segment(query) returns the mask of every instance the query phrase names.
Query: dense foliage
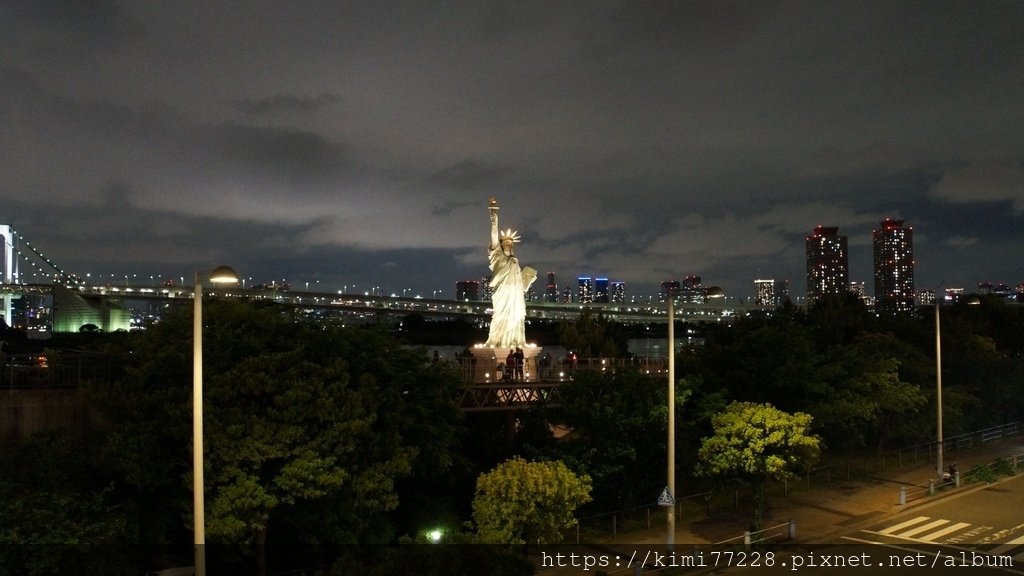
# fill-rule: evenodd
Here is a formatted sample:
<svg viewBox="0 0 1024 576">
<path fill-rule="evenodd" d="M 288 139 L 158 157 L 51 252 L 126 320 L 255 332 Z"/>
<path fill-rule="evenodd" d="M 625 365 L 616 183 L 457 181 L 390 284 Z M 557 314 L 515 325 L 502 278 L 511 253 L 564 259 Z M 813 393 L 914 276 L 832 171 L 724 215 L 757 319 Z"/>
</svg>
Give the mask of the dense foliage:
<svg viewBox="0 0 1024 576">
<path fill-rule="evenodd" d="M 473 516 L 481 542 L 489 544 L 561 543 L 562 534 L 575 524 L 574 511 L 580 505 L 590 501 L 591 480 L 588 476 L 575 474 L 560 461 L 529 462 L 515 456 L 478 478 L 473 503 Z"/>
<path fill-rule="evenodd" d="M 289 309 L 272 304 L 209 300 L 205 308 L 206 503 L 211 562 L 260 569 L 263 557 L 274 569 L 321 567 L 325 573 L 430 573 L 432 566 L 456 566 L 470 573 L 521 574 L 530 571 L 502 547 L 394 545 L 418 540 L 425 526 L 445 525 L 453 542 L 488 540 L 510 542 L 554 541 L 575 513 L 593 514 L 653 504 L 666 482 L 667 403 L 665 377 L 629 368 L 599 372 L 579 371 L 560 388 L 561 406 L 527 411 L 461 414 L 454 401 L 463 382 L 450 366 L 376 328 L 323 328 L 296 321 Z M 873 316 L 857 299 L 835 297 L 804 311 L 787 305 L 773 315 L 699 326 L 704 344 L 681 347 L 676 356 L 676 476 L 696 493 L 735 478 L 757 486 L 810 465 L 820 448 L 822 460 L 840 454 L 864 455 L 930 441 L 935 435 L 936 386 L 935 309 L 923 308 L 917 317 L 884 319 Z M 87 399 L 105 423 L 95 436 L 43 434 L 0 456 L 0 551 L 19 550 L 22 573 L 133 573 L 191 560 L 191 315 L 186 307 L 138 334 L 70 334 L 71 347 L 103 350 L 104 370 L 87 369 Z M 940 308 L 945 437 L 1024 418 L 1024 308 L 984 297 L 977 306 L 962 303 Z M 624 328 L 590 312 L 557 327 L 564 346 L 589 357 L 625 355 Z M 792 454 L 773 443 L 802 439 Z M 529 462 L 552 470 L 504 470 Z M 428 328 L 410 319 L 399 334 Z M 532 498 L 512 505 L 502 499 L 514 493 Z M 561 507 L 538 500 L 553 490 Z M 476 519 L 477 535 L 465 527 Z"/>
<path fill-rule="evenodd" d="M 385 334 L 374 329 L 324 329 L 296 323 L 277 306 L 215 300 L 206 305 L 204 398 L 207 537 L 212 549 L 242 558 L 253 555 L 260 570 L 267 546 L 334 546 L 391 541 L 425 513 L 452 507 L 436 479 L 454 470 L 461 417 L 453 401 L 460 380 L 445 364 L 429 362 L 422 351 L 406 348 Z M 123 380 L 96 389 L 95 398 L 115 425 L 108 437 L 108 457 L 127 500 L 133 503 L 135 514 L 160 518 L 145 537 L 154 548 L 190 527 L 191 445 L 191 317 L 177 313 L 126 343 L 127 371 Z M 412 504 L 431 496 L 436 502 L 424 510 L 398 512 L 406 496 Z"/>
<path fill-rule="evenodd" d="M 704 439 L 698 455 L 700 466 L 697 472 L 712 477 L 741 477 L 750 481 L 754 489 L 754 515 L 752 525 L 753 530 L 760 529 L 764 508 L 764 485 L 769 480 L 780 480 L 810 469 L 820 456 L 819 438 L 809 433 L 812 417 L 804 413 L 789 414 L 770 405 L 747 402 L 734 402 L 712 418 L 713 434 Z"/>
</svg>

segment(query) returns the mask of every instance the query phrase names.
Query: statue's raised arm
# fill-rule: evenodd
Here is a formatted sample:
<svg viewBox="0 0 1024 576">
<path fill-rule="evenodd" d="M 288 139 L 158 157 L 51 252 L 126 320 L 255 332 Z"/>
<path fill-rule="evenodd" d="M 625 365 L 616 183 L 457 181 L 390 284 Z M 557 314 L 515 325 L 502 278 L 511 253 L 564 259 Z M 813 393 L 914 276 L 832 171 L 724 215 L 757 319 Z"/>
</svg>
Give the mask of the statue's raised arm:
<svg viewBox="0 0 1024 576">
<path fill-rule="evenodd" d="M 498 226 L 497 212 L 499 208 L 496 199 L 491 197 L 488 206 L 491 226 L 490 234 L 489 257 L 491 274 L 492 302 L 493 312 L 487 345 L 495 347 L 512 347 L 525 345 L 525 293 L 536 277 L 536 271 L 528 267 L 521 269 L 514 251 L 514 244 L 520 241 L 518 233 L 510 228 L 502 232 Z"/>
<path fill-rule="evenodd" d="M 489 247 L 492 249 L 499 245 L 499 229 L 497 213 L 499 209 L 496 198 L 491 197 L 489 201 L 490 231 L 490 242 Z"/>
</svg>

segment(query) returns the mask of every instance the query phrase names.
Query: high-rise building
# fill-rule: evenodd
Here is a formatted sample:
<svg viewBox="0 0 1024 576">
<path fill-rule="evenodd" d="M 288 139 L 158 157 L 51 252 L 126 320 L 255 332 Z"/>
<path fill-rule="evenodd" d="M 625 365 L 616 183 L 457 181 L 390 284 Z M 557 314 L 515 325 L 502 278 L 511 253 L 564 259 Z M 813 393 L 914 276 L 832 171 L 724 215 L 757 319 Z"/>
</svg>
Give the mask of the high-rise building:
<svg viewBox="0 0 1024 576">
<path fill-rule="evenodd" d="M 492 301 L 492 290 L 491 284 L 492 276 L 488 275 L 483 277 L 481 281 L 482 292 L 481 296 L 482 296 L 481 300 L 487 302 Z"/>
<path fill-rule="evenodd" d="M 931 306 L 935 304 L 936 298 L 936 294 L 935 290 L 929 289 L 921 290 L 916 293 L 916 302 L 918 306 Z"/>
<path fill-rule="evenodd" d="M 593 283 L 590 277 L 582 277 L 578 278 L 577 299 L 576 301 L 580 303 L 589 303 L 593 302 Z"/>
<path fill-rule="evenodd" d="M 480 297 L 480 282 L 476 281 L 460 281 L 456 283 L 456 300 L 461 301 L 479 301 Z"/>
<path fill-rule="evenodd" d="M 775 292 L 776 304 L 780 305 L 790 300 L 790 284 L 789 280 L 777 280 L 775 287 Z"/>
<path fill-rule="evenodd" d="M 880 228 L 873 230 L 875 295 L 875 312 L 881 315 L 913 314 L 915 307 L 913 244 L 913 227 L 904 227 L 904 220 L 896 220 L 887 218 L 880 223 Z"/>
<path fill-rule="evenodd" d="M 547 272 L 547 282 L 545 290 L 545 296 L 544 301 L 554 303 L 558 301 L 558 289 L 555 280 L 555 272 Z"/>
<path fill-rule="evenodd" d="M 1007 284 L 1003 283 L 982 282 L 978 284 L 978 295 L 993 295 L 1003 299 L 1011 300 L 1015 299 L 1015 294 Z"/>
<path fill-rule="evenodd" d="M 944 303 L 954 303 L 958 302 L 963 298 L 966 291 L 964 288 L 958 288 L 955 287 L 951 288 L 945 288 L 941 296 Z"/>
<path fill-rule="evenodd" d="M 607 303 L 610 301 L 609 292 L 609 283 L 608 278 L 599 277 L 595 279 L 594 286 L 594 294 L 593 301 L 596 303 Z"/>
<path fill-rule="evenodd" d="M 806 255 L 807 299 L 810 304 L 828 294 L 839 294 L 848 289 L 848 265 L 847 238 L 838 234 L 838 227 L 817 226 L 812 234 L 806 237 Z"/>
<path fill-rule="evenodd" d="M 573 301 L 574 294 L 571 287 L 567 287 L 562 290 L 560 302 L 564 304 L 571 304 Z"/>
<path fill-rule="evenodd" d="M 706 301 L 706 293 L 702 284 L 702 280 L 700 276 L 692 275 L 685 276 L 678 292 L 680 301 L 686 303 L 702 303 Z"/>
<path fill-rule="evenodd" d="M 849 285 L 848 291 L 859 299 L 866 305 L 873 305 L 873 298 L 867 294 L 866 283 L 863 281 L 851 281 Z"/>
<path fill-rule="evenodd" d="M 668 301 L 669 294 L 671 294 L 678 298 L 678 294 L 680 287 L 680 283 L 677 281 L 665 281 L 661 283 L 661 288 L 659 294 L 659 301 L 663 303 Z"/>
<path fill-rule="evenodd" d="M 616 303 L 625 303 L 625 282 L 621 281 L 613 281 L 610 288 L 611 294 L 611 302 Z"/>
<path fill-rule="evenodd" d="M 774 279 L 755 279 L 755 304 L 767 307 L 776 305 L 775 287 L 776 283 Z"/>
</svg>

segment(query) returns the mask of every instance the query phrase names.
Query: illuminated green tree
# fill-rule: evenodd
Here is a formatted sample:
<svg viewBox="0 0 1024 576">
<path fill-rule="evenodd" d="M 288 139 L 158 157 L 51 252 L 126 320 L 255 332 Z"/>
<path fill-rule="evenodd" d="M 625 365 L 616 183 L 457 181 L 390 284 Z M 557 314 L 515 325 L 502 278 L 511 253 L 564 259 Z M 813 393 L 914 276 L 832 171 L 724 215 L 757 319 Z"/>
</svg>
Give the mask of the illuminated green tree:
<svg viewBox="0 0 1024 576">
<path fill-rule="evenodd" d="M 506 544 L 522 544 L 539 541 L 551 543 L 560 541 L 563 531 L 575 525 L 573 513 L 578 506 L 590 501 L 591 479 L 586 475 L 577 475 L 560 461 L 528 462 L 517 456 L 477 478 L 476 494 L 472 504 L 473 516 L 481 540 L 487 543 Z"/>
<path fill-rule="evenodd" d="M 765 504 L 765 482 L 793 476 L 795 472 L 809 469 L 817 460 L 820 454 L 819 438 L 809 433 L 812 417 L 804 413 L 789 414 L 770 405 L 745 402 L 733 402 L 722 412 L 712 418 L 713 435 L 703 439 L 698 455 L 698 474 L 715 477 L 737 477 L 749 481 L 753 489 L 754 505 L 752 526 L 755 530 L 761 527 Z"/>
</svg>

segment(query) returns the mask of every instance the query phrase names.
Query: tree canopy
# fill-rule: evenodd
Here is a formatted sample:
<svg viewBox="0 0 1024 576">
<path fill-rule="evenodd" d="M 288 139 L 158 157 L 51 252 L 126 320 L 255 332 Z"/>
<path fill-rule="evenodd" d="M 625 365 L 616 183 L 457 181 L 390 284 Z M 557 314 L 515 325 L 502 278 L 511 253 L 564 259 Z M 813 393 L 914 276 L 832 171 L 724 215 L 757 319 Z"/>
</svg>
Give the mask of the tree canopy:
<svg viewBox="0 0 1024 576">
<path fill-rule="evenodd" d="M 764 507 L 764 483 L 769 480 L 778 480 L 791 476 L 796 472 L 808 469 L 816 462 L 820 454 L 819 438 L 810 433 L 811 416 L 804 413 L 789 414 L 770 405 L 745 402 L 734 402 L 712 419 L 713 435 L 703 439 L 698 455 L 699 472 L 707 476 L 738 477 L 751 481 L 754 488 L 755 503 L 753 525 L 760 528 Z"/>
<path fill-rule="evenodd" d="M 424 352 L 407 348 L 385 334 L 373 329 L 322 328 L 296 323 L 277 306 L 214 299 L 206 304 L 204 409 L 205 421 L 205 468 L 208 542 L 260 555 L 273 526 L 281 528 L 278 539 L 306 544 L 341 544 L 359 542 L 388 542 L 402 528 L 394 513 L 402 501 L 400 480 L 445 475 L 453 465 L 460 429 L 459 412 L 453 400 L 460 380 L 444 363 L 430 363 Z M 126 378 L 95 391 L 108 417 L 119 424 L 110 434 L 109 451 L 125 485 L 121 489 L 162 502 L 163 511 L 178 509 L 184 526 L 190 525 L 191 447 L 190 315 L 184 309 L 128 341 Z"/>
<path fill-rule="evenodd" d="M 560 543 L 563 532 L 575 524 L 573 513 L 578 506 L 590 500 L 591 481 L 589 476 L 575 474 L 561 461 L 529 462 L 518 457 L 514 457 L 478 478 L 473 503 L 473 516 L 481 542 L 496 544 L 522 544 L 539 542 Z"/>
</svg>

